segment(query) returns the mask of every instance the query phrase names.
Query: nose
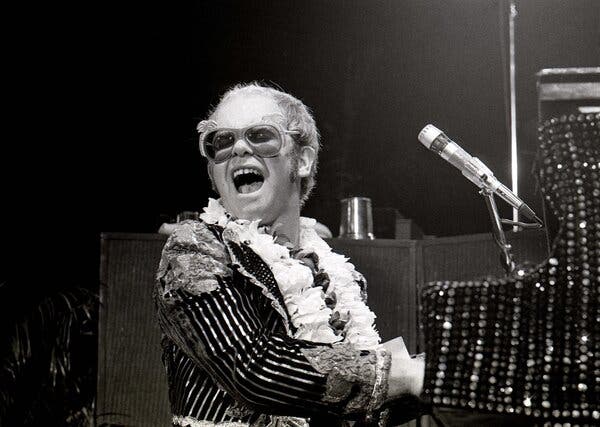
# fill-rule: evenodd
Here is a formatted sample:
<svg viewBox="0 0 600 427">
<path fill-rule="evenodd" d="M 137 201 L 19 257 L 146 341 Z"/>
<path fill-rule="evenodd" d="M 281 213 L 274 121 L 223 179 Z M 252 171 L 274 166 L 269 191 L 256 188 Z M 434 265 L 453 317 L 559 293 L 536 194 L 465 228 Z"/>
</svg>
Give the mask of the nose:
<svg viewBox="0 0 600 427">
<path fill-rule="evenodd" d="M 246 138 L 241 137 L 235 142 L 232 150 L 233 154 L 234 154 L 241 157 L 245 155 L 246 154 L 253 155 L 253 151 L 251 146 L 249 144 L 245 139 Z"/>
</svg>

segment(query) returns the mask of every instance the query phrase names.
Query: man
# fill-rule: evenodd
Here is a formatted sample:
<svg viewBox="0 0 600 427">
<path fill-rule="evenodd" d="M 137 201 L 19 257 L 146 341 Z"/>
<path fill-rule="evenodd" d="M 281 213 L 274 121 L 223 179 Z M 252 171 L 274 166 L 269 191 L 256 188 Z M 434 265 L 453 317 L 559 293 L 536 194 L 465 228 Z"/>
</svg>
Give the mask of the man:
<svg viewBox="0 0 600 427">
<path fill-rule="evenodd" d="M 247 425 L 301 425 L 328 417 L 369 420 L 387 402 L 404 395 L 418 395 L 423 387 L 424 360 L 409 358 L 400 338 L 381 345 L 373 324 L 374 316 L 364 302 L 364 279 L 345 258 L 333 252 L 314 230 L 315 221 L 300 217 L 300 211 L 314 184 L 319 148 L 319 136 L 313 119 L 305 105 L 290 95 L 271 88 L 251 84 L 237 86 L 227 92 L 206 120 L 199 124 L 201 152 L 207 158 L 209 175 L 220 200 L 211 202 L 199 221 L 186 221 L 177 227 L 165 246 L 158 273 L 156 294 L 159 322 L 163 331 L 163 357 L 169 381 L 173 423 L 178 426 Z"/>
</svg>

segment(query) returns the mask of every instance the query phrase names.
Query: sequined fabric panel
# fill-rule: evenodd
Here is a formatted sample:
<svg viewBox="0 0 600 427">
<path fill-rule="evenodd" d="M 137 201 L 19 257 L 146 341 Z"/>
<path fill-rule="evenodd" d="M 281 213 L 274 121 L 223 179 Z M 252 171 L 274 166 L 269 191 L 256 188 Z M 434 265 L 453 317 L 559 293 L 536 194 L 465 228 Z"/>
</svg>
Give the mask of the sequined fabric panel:
<svg viewBox="0 0 600 427">
<path fill-rule="evenodd" d="M 428 284 L 422 291 L 421 319 L 426 342 L 427 364 L 425 391 L 435 405 L 498 413 L 523 414 L 540 419 L 598 426 L 600 422 L 600 145 L 599 129 L 600 114 L 573 115 L 551 119 L 539 128 L 540 147 L 536 164 L 544 196 L 561 224 L 554 242 L 551 257 L 535 268 L 510 279 L 466 282 L 437 282 Z"/>
</svg>

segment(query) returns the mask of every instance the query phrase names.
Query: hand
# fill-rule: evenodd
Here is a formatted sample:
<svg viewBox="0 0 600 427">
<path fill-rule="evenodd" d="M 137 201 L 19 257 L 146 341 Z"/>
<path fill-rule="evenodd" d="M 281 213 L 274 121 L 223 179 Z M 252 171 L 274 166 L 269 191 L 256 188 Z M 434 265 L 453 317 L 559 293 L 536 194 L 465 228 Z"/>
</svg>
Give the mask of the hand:
<svg viewBox="0 0 600 427">
<path fill-rule="evenodd" d="M 418 396 L 422 393 L 425 369 L 425 362 L 424 355 L 419 355 L 415 358 L 411 358 L 401 337 L 398 337 L 384 343 L 383 346 L 391 355 L 391 365 L 388 380 L 388 400 L 392 400 L 407 394 Z"/>
<path fill-rule="evenodd" d="M 176 224 L 167 223 L 163 223 L 160 227 L 158 231 L 159 234 L 171 235 L 176 229 L 179 225 L 180 224 L 174 223 Z"/>
</svg>

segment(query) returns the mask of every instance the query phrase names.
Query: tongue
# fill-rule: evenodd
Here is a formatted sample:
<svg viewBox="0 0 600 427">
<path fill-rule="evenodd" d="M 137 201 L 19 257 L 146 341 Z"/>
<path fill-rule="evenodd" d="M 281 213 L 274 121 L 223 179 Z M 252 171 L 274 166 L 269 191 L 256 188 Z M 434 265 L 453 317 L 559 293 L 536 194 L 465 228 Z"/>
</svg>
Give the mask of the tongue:
<svg viewBox="0 0 600 427">
<path fill-rule="evenodd" d="M 239 186 L 238 190 L 241 194 L 245 194 L 254 192 L 259 190 L 263 183 L 259 181 L 248 184 L 243 184 Z"/>
</svg>

